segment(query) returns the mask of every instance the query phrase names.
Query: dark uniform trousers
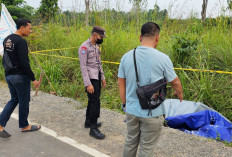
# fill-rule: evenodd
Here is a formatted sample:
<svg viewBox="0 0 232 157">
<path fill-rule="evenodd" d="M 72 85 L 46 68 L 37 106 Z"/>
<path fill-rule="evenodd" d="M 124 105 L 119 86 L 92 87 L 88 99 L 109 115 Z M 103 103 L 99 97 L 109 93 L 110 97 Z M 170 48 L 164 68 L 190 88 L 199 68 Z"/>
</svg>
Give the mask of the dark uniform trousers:
<svg viewBox="0 0 232 157">
<path fill-rule="evenodd" d="M 99 118 L 100 114 L 100 102 L 101 86 L 101 76 L 99 72 L 99 80 L 94 79 L 90 79 L 92 86 L 93 84 L 94 89 L 94 93 L 92 94 L 91 94 L 87 92 L 88 98 L 88 104 L 86 112 L 86 122 L 89 122 L 91 126 L 92 128 L 93 126 L 93 128 L 97 126 L 97 119 Z"/>
</svg>

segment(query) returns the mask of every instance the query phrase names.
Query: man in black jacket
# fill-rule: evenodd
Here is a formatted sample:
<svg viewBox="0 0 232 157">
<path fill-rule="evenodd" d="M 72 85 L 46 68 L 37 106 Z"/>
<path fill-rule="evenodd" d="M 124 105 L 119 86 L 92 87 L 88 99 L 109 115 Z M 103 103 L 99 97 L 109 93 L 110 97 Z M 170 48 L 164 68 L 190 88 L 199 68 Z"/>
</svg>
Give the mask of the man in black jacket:
<svg viewBox="0 0 232 157">
<path fill-rule="evenodd" d="M 29 62 L 28 52 L 28 48 L 26 40 L 21 37 L 29 36 L 31 32 L 31 21 L 24 19 L 19 19 L 17 22 L 17 30 L 14 34 L 8 35 L 3 42 L 4 51 L 3 60 L 3 65 L 5 72 L 5 76 L 10 92 L 11 96 L 11 100 L 7 103 L 4 109 L 0 115 L 0 137 L 6 138 L 12 136 L 4 130 L 4 128 L 16 106 L 19 104 L 19 126 L 22 130 L 22 132 L 33 131 L 39 130 L 42 126 L 30 125 L 27 120 L 29 112 L 30 92 L 31 87 L 30 86 L 32 81 L 35 87 L 38 87 L 40 83 L 35 78 L 34 74 L 31 69 Z"/>
</svg>

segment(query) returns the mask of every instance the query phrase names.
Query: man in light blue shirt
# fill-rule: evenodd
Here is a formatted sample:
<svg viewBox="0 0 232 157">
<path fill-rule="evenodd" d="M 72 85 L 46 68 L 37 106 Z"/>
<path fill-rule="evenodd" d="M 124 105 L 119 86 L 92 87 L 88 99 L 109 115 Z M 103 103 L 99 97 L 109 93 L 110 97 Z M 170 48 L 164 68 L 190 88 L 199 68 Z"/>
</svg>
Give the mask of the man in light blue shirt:
<svg viewBox="0 0 232 157">
<path fill-rule="evenodd" d="M 161 104 L 158 108 L 152 110 L 152 116 L 148 116 L 148 110 L 143 110 L 140 105 L 136 92 L 137 87 L 135 70 L 133 58 L 133 50 L 131 50 L 122 57 L 118 73 L 118 78 L 120 97 L 123 104 L 126 104 L 127 126 L 127 136 L 125 141 L 125 145 L 123 155 L 125 157 L 135 157 L 137 152 L 138 144 L 140 144 L 139 156 L 143 157 L 147 157 L 154 156 L 154 149 L 160 135 L 162 126 L 164 121 L 163 116 L 164 112 Z M 155 49 L 157 47 L 159 40 L 159 34 L 160 28 L 157 24 L 152 22 L 148 22 L 143 25 L 141 29 L 141 37 L 140 35 L 141 46 L 136 47 L 136 59 L 138 72 L 138 76 L 140 81 L 140 86 L 148 85 L 158 81 L 163 78 L 170 82 L 181 102 L 183 99 L 183 93 L 181 83 L 174 70 L 172 62 L 169 57 L 165 54 Z"/>
</svg>

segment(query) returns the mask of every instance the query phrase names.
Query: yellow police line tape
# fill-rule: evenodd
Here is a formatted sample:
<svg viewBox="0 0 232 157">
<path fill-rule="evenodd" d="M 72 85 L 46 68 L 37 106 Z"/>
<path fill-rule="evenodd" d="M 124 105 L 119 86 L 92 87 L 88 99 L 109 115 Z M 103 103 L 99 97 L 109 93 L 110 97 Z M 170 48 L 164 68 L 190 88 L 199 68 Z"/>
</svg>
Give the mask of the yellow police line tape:
<svg viewBox="0 0 232 157">
<path fill-rule="evenodd" d="M 232 76 L 232 72 L 224 71 L 217 71 L 211 70 L 197 69 L 193 69 L 179 68 L 173 68 L 176 70 L 180 70 L 189 71 L 202 72 L 207 72 L 214 73 L 227 74 L 231 74 Z"/>
<path fill-rule="evenodd" d="M 38 55 L 48 56 L 53 57 L 66 59 L 79 60 L 78 58 L 68 57 L 56 55 L 52 55 L 39 53 L 36 51 L 34 52 L 30 52 L 30 53 Z M 104 61 L 102 61 L 102 63 L 106 63 L 119 65 L 121 63 L 116 62 Z"/>
<path fill-rule="evenodd" d="M 38 52 L 43 52 L 54 51 L 61 50 L 72 49 L 70 48 L 64 48 L 62 49 L 58 49 L 46 50 L 31 52 L 33 54 L 47 56 L 53 57 L 66 59 L 79 60 L 78 58 L 68 57 L 56 55 L 44 54 Z M 197 72 L 204 72 L 217 73 L 224 74 L 228 74 L 232 75 L 232 72 L 224 71 L 217 71 L 211 70 L 195 69 L 179 68 L 173 68 L 176 70 L 192 71 Z M 117 62 L 103 61 L 101 62 L 103 63 L 114 64 L 118 65 L 121 63 Z"/>
<path fill-rule="evenodd" d="M 47 56 L 53 57 L 66 59 L 79 60 L 78 58 L 67 57 L 63 56 L 55 55 L 44 54 L 35 52 L 30 52 L 30 53 L 38 55 Z"/>
<path fill-rule="evenodd" d="M 55 49 L 45 50 L 30 52 L 33 53 L 37 53 L 46 52 L 57 51 L 62 50 L 75 49 L 80 47 L 72 47 L 70 48 L 65 48 Z"/>
</svg>

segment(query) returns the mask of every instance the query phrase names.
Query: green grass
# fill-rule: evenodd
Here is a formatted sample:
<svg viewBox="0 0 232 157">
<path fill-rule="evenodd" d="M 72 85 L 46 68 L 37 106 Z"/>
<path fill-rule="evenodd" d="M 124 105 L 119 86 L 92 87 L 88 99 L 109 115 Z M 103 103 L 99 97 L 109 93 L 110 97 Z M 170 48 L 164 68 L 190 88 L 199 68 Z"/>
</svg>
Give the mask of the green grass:
<svg viewBox="0 0 232 157">
<path fill-rule="evenodd" d="M 231 26 L 227 23 L 228 19 L 223 17 L 212 20 L 209 19 L 206 23 L 201 23 L 201 21 L 196 19 L 180 20 L 171 20 L 167 18 L 163 21 L 157 21 L 161 26 L 160 42 L 157 49 L 169 55 L 176 67 L 217 70 L 232 71 L 232 51 Z M 232 100 L 231 96 L 232 86 L 232 75 L 198 72 L 176 71 L 181 80 L 184 91 L 184 99 L 191 101 L 199 101 L 213 108 L 222 114 L 230 120 L 232 120 Z M 84 27 L 84 21 L 72 22 L 59 20 L 55 22 L 47 24 L 43 24 L 33 27 L 33 34 L 27 38 L 31 51 L 61 48 L 77 47 L 90 37 L 91 27 Z M 80 68 L 79 61 L 52 57 L 35 55 L 51 81 L 56 90 L 58 95 L 68 97 L 74 98 L 80 101 L 85 105 L 87 104 L 87 97 L 85 92 Z M 116 17 L 121 20 L 114 24 L 106 23 L 96 14 L 94 14 L 95 19 L 94 25 L 99 25 L 106 29 L 107 33 L 107 37 L 101 47 L 102 53 L 102 60 L 120 62 L 121 57 L 128 51 L 139 45 L 139 37 L 140 33 L 138 29 L 147 20 L 141 19 L 139 24 L 135 21 L 124 21 L 123 17 Z M 107 88 L 102 90 L 101 102 L 103 107 L 121 112 L 121 106 L 117 84 L 117 75 L 118 65 L 107 64 L 103 64 L 103 68 L 106 76 Z M 43 52 L 45 53 L 78 58 L 77 49 L 66 50 L 50 52 Z M 32 68 L 35 73 L 38 79 L 41 72 L 34 60 L 31 56 L 31 62 Z M 42 90 L 48 92 L 52 90 L 44 77 L 41 87 Z M 183 61 L 176 59 L 177 52 L 175 46 L 178 48 Z M 4 80 L 4 75 L 2 66 L 0 66 L 0 80 Z M 169 85 L 168 90 L 168 98 L 171 98 L 172 91 Z M 191 44 L 193 40 L 197 40 L 197 44 Z M 178 36 L 180 40 L 177 41 Z"/>
</svg>

